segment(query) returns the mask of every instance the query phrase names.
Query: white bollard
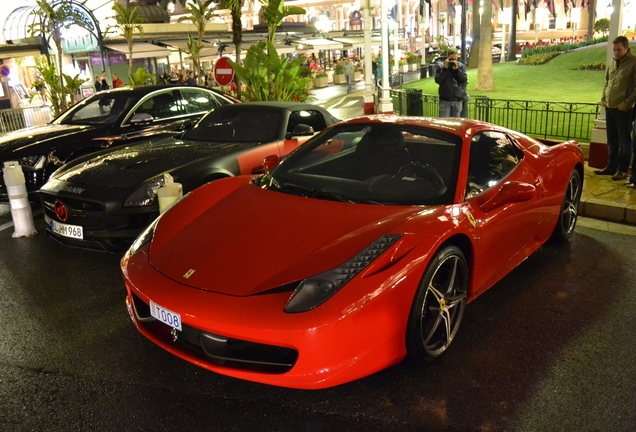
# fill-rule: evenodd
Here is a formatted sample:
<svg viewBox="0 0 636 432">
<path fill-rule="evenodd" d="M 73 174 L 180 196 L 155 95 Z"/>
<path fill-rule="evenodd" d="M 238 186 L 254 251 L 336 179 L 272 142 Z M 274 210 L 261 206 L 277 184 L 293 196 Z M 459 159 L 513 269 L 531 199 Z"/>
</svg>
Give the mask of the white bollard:
<svg viewBox="0 0 636 432">
<path fill-rule="evenodd" d="M 23 171 L 19 163 L 15 161 L 5 162 L 3 170 L 4 180 L 7 190 L 9 198 L 12 217 L 14 224 L 15 230 L 12 236 L 14 238 L 26 236 L 27 237 L 37 234 L 34 224 L 32 213 L 28 198 Z"/>
<path fill-rule="evenodd" d="M 162 213 L 172 204 L 183 196 L 183 191 L 181 183 L 174 183 L 173 177 L 169 174 L 165 173 L 164 176 L 164 185 L 157 189 L 157 195 L 160 209 L 160 213 Z"/>
</svg>

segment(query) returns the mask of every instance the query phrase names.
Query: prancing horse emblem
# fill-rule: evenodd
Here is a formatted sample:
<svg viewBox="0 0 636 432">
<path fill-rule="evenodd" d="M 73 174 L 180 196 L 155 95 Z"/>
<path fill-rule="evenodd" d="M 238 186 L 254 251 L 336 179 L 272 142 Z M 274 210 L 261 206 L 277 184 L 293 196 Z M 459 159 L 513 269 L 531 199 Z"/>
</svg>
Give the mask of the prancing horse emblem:
<svg viewBox="0 0 636 432">
<path fill-rule="evenodd" d="M 197 270 L 191 269 L 187 271 L 183 276 L 185 279 L 189 279 L 195 272 Z"/>
</svg>

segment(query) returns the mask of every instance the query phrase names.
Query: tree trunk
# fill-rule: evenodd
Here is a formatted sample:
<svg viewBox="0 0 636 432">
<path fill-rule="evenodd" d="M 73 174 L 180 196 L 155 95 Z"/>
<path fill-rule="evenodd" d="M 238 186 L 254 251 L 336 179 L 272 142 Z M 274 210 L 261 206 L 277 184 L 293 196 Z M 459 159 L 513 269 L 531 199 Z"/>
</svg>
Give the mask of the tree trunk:
<svg viewBox="0 0 636 432">
<path fill-rule="evenodd" d="M 519 11 L 519 5 L 517 1 L 513 0 L 512 3 L 512 12 L 510 28 L 508 46 L 508 61 L 516 61 L 516 42 L 517 22 L 517 18 Z"/>
<path fill-rule="evenodd" d="M 235 60 L 237 64 L 240 64 L 240 57 L 242 38 L 242 26 L 241 17 L 242 13 L 241 10 L 242 2 L 239 2 L 237 9 L 231 9 L 232 23 L 233 41 L 235 46 L 236 52 Z M 237 90 L 237 94 L 240 99 L 240 81 L 237 75 L 235 73 L 235 81 Z"/>
<path fill-rule="evenodd" d="M 128 41 L 128 49 L 129 53 L 128 60 L 128 73 L 129 79 L 130 81 L 133 71 L 133 51 L 134 43 L 132 39 Z"/>
<path fill-rule="evenodd" d="M 588 26 L 587 39 L 588 41 L 592 39 L 594 35 L 595 14 L 596 6 L 596 0 L 590 0 L 589 3 L 587 10 L 588 10 Z"/>
<path fill-rule="evenodd" d="M 60 38 L 54 38 L 54 42 L 56 46 L 57 53 L 58 67 L 58 71 L 60 83 L 60 90 L 59 101 L 60 105 L 59 107 L 60 113 L 64 112 L 68 107 L 66 95 L 64 93 L 64 80 L 62 72 L 63 62 L 62 55 L 63 57 L 63 50 Z"/>
<path fill-rule="evenodd" d="M 480 1 L 476 0 L 473 2 L 472 21 L 472 30 L 471 34 L 472 38 L 471 49 L 468 67 L 473 69 L 478 67 L 480 48 L 479 50 L 480 38 L 480 17 L 479 13 Z"/>
<path fill-rule="evenodd" d="M 480 40 L 480 52 L 476 90 L 481 91 L 486 91 L 494 89 L 492 58 L 492 24 L 491 20 L 492 14 L 492 2 L 486 0 L 483 5 L 483 11 L 481 19 Z"/>
</svg>

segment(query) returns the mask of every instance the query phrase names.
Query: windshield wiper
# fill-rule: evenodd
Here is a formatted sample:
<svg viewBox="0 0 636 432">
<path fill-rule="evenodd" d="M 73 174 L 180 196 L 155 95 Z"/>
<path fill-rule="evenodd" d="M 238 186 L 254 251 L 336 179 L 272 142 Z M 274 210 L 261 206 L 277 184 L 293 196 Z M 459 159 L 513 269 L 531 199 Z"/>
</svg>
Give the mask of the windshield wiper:
<svg viewBox="0 0 636 432">
<path fill-rule="evenodd" d="M 282 188 L 288 188 L 295 189 L 310 195 L 315 198 L 324 198 L 329 199 L 340 202 L 357 203 L 375 204 L 379 204 L 379 203 L 372 201 L 357 199 L 356 200 L 348 198 L 334 192 L 326 191 L 320 188 L 313 188 L 305 186 L 292 183 L 285 183 Z"/>
</svg>

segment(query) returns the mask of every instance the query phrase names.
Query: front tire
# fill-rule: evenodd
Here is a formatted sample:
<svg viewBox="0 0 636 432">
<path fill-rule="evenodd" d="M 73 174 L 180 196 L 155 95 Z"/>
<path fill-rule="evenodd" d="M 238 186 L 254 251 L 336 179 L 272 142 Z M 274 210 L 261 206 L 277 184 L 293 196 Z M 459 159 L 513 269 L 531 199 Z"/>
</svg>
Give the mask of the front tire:
<svg viewBox="0 0 636 432">
<path fill-rule="evenodd" d="M 571 238 L 575 228 L 579 212 L 582 189 L 582 184 L 580 172 L 575 169 L 571 174 L 567 186 L 556 226 L 552 235 L 552 239 L 561 242 L 567 242 Z"/>
<path fill-rule="evenodd" d="M 444 353 L 454 339 L 462 319 L 466 303 L 469 283 L 469 276 L 468 267 L 463 252 L 455 246 L 449 245 L 439 250 L 428 265 L 416 294 L 410 313 L 407 331 L 407 351 L 410 356 L 418 360 L 433 361 Z"/>
</svg>

